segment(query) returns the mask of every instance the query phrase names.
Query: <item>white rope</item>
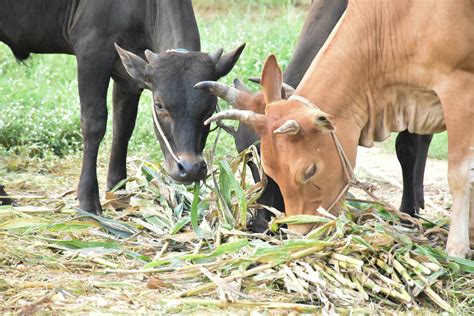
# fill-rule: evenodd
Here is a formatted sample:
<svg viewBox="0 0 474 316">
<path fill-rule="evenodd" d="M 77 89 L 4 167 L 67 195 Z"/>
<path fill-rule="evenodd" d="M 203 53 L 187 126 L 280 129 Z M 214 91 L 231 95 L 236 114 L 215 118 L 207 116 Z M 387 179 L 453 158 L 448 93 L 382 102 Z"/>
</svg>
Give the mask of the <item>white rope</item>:
<svg viewBox="0 0 474 316">
<path fill-rule="evenodd" d="M 348 180 L 347 184 L 343 187 L 338 195 L 335 199 L 330 205 L 327 209 L 327 211 L 330 211 L 344 195 L 347 191 L 354 180 L 356 181 L 353 168 L 345 152 L 343 147 L 334 131 L 331 131 L 330 133 L 334 142 L 335 146 L 343 168 L 345 176 Z M 306 98 L 302 96 L 297 95 L 293 95 L 287 100 L 294 100 L 298 101 L 311 108 L 315 109 L 320 110 L 320 108 L 312 102 Z"/>
<path fill-rule="evenodd" d="M 167 148 L 174 160 L 178 163 L 180 162 L 180 160 L 175 154 L 167 138 L 162 129 L 157 117 L 156 112 L 154 108 L 154 102 L 152 102 L 152 107 L 153 119 L 155 126 L 157 129 L 161 137 Z"/>
</svg>

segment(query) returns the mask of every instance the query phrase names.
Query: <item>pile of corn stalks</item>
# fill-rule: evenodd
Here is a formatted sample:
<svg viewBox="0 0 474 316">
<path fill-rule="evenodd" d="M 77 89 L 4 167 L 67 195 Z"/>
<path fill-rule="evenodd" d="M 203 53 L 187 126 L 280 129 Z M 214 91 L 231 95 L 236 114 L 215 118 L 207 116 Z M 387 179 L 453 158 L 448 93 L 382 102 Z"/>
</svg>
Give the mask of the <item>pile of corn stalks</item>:
<svg viewBox="0 0 474 316">
<path fill-rule="evenodd" d="M 442 219 L 436 222 L 411 219 L 409 224 L 402 224 L 399 213 L 387 211 L 387 206 L 383 202 L 366 200 L 365 196 L 349 199 L 344 210 L 337 217 L 319 208 L 319 215 L 286 217 L 276 210 L 272 210 L 276 215 L 266 234 L 252 233 L 246 228 L 263 184 L 250 181 L 246 163 L 250 158 L 258 165 L 254 147 L 228 163 L 224 160 L 216 163 L 211 155 L 207 158 L 214 170 L 206 183 L 189 187 L 174 184 L 165 174 L 160 166 L 146 161 L 136 160 L 128 163 L 132 176 L 126 180 L 128 189 L 109 193 L 103 203 L 107 217 L 99 217 L 77 210 L 79 215 L 68 212 L 68 206 L 63 203 L 51 211 L 55 213 L 64 211 L 69 217 L 58 222 L 37 219 L 31 223 L 31 215 L 19 215 L 19 209 L 0 209 L 0 218 L 14 218 L 0 223 L 0 231 L 14 232 L 20 236 L 36 236 L 35 247 L 51 252 L 56 256 L 68 256 L 68 263 L 79 258 L 92 260 L 92 269 L 81 261 L 81 266 L 103 275 L 113 275 L 121 278 L 127 275 L 143 275 L 146 279 L 146 288 L 156 291 L 156 301 L 160 304 L 196 304 L 205 306 L 293 310 L 301 312 L 314 312 L 324 310 L 328 312 L 352 311 L 356 312 L 423 310 L 474 313 L 474 261 L 447 257 L 444 250 L 447 234 L 446 220 Z M 314 223 L 318 226 L 306 236 L 295 235 L 284 228 L 284 224 Z M 5 243 L 2 264 L 11 265 L 19 259 Z M 82 233 L 69 232 L 72 226 Z M 0 296 L 2 291 L 10 287 L 0 285 Z M 41 258 L 51 255 L 42 254 Z"/>
<path fill-rule="evenodd" d="M 344 211 L 337 217 L 320 208 L 317 216 L 300 216 L 286 217 L 274 210 L 278 216 L 269 225 L 269 234 L 252 234 L 246 230 L 248 207 L 254 205 L 262 185 L 246 185 L 247 178 L 245 164 L 250 157 L 257 157 L 253 149 L 236 158 L 229 164 L 222 160 L 214 174 L 214 188 L 194 186 L 194 196 L 182 188 L 164 184 L 168 181 L 156 167 L 148 163 L 138 165 L 135 180 L 142 179 L 141 192 L 132 196 L 130 210 L 140 207 L 140 218 L 130 217 L 129 221 L 155 234 L 162 244 L 154 259 L 137 270 L 108 270 L 107 273 L 145 273 L 150 276 L 148 287 L 158 288 L 168 297 L 194 297 L 218 299 L 221 303 L 230 302 L 245 305 L 264 301 L 291 304 L 300 311 L 346 309 L 373 304 L 384 307 L 402 310 L 413 307 L 430 305 L 441 310 L 455 312 L 453 299 L 474 301 L 473 261 L 447 257 L 443 250 L 447 234 L 446 222 L 433 223 L 411 219 L 411 225 L 403 225 L 397 215 L 386 210 L 381 202 L 350 199 Z M 315 223 L 318 227 L 305 236 L 293 235 L 280 224 Z M 160 208 L 153 203 L 153 197 L 158 197 Z"/>
</svg>

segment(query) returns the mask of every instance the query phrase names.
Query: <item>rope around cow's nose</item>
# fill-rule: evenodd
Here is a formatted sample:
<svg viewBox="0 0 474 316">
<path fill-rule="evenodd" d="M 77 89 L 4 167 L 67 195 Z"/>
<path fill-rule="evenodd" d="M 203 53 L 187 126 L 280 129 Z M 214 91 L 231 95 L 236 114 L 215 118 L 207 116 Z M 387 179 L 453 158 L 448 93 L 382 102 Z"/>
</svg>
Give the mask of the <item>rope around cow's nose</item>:
<svg viewBox="0 0 474 316">
<path fill-rule="evenodd" d="M 171 155 L 174 160 L 178 163 L 180 163 L 180 159 L 176 156 L 166 136 L 162 129 L 157 117 L 156 112 L 154 108 L 154 104 L 155 103 L 151 102 L 152 107 L 153 119 L 155 126 L 157 129 L 162 139 Z"/>
</svg>

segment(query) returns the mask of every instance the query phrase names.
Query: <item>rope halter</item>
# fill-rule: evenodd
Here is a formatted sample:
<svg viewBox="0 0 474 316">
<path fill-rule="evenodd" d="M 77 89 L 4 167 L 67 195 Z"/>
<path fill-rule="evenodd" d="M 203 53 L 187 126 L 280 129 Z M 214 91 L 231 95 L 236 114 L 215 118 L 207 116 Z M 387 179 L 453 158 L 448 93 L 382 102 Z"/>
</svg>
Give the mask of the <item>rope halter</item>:
<svg viewBox="0 0 474 316">
<path fill-rule="evenodd" d="M 345 194 L 348 190 L 354 178 L 354 171 L 352 166 L 343 148 L 343 147 L 336 134 L 335 131 L 330 131 L 331 136 L 332 138 L 344 171 L 345 176 L 348 180 L 345 186 L 341 190 L 335 199 L 330 205 L 327 209 L 329 212 Z M 319 110 L 321 109 L 313 103 L 313 102 L 302 96 L 293 94 L 288 100 L 294 100 L 303 103 L 305 106 Z"/>
<path fill-rule="evenodd" d="M 180 162 L 180 160 L 175 154 L 163 130 L 157 117 L 156 112 L 154 108 L 154 104 L 153 99 L 151 103 L 152 108 L 153 118 L 154 124 L 158 131 L 166 147 L 174 160 L 178 163 Z"/>
</svg>

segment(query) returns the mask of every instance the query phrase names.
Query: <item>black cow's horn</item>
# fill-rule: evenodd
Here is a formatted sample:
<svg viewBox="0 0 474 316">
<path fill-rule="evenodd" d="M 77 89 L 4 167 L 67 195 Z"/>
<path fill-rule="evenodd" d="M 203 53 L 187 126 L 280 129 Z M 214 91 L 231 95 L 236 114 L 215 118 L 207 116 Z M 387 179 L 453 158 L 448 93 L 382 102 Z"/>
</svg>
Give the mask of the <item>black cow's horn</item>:
<svg viewBox="0 0 474 316">
<path fill-rule="evenodd" d="M 282 84 L 282 88 L 283 88 L 285 94 L 285 98 L 287 99 L 293 95 L 295 91 L 295 89 L 291 86 L 288 84 L 283 82 Z"/>
<path fill-rule="evenodd" d="M 239 89 L 237 90 L 242 91 L 250 94 L 252 93 L 250 89 L 243 83 L 238 79 L 234 79 L 233 84 L 234 88 Z"/>
<path fill-rule="evenodd" d="M 260 84 L 261 82 L 261 78 L 259 77 L 249 77 L 248 80 L 254 83 Z"/>
<path fill-rule="evenodd" d="M 204 122 L 205 125 L 208 125 L 213 122 L 223 120 L 225 119 L 234 120 L 247 124 L 251 126 L 256 123 L 265 119 L 265 115 L 256 113 L 248 110 L 244 110 L 230 109 L 231 110 L 226 110 L 215 114 Z"/>
<path fill-rule="evenodd" d="M 299 133 L 300 131 L 300 125 L 294 120 L 288 120 L 279 127 L 280 128 L 275 129 L 273 133 L 276 134 L 282 134 L 295 135 Z"/>
<path fill-rule="evenodd" d="M 228 86 L 222 83 L 213 81 L 203 81 L 198 83 L 193 87 L 196 89 L 201 89 L 206 90 L 210 92 L 216 96 L 224 100 L 234 106 L 236 105 L 237 99 L 240 91 L 233 87 Z"/>
<path fill-rule="evenodd" d="M 218 65 L 217 64 L 219 61 L 223 53 L 223 49 L 221 48 L 220 48 L 215 51 L 211 53 L 209 53 L 209 55 L 214 64 Z"/>
<path fill-rule="evenodd" d="M 159 59 L 159 55 L 155 53 L 150 50 L 146 49 L 144 53 L 147 60 L 151 65 L 153 65 L 157 63 Z"/>
</svg>

